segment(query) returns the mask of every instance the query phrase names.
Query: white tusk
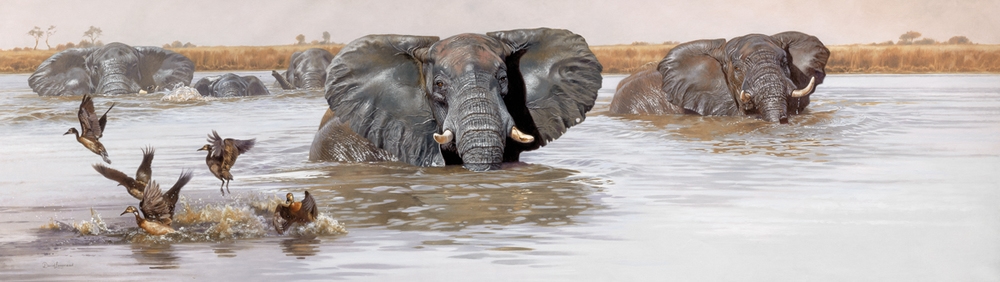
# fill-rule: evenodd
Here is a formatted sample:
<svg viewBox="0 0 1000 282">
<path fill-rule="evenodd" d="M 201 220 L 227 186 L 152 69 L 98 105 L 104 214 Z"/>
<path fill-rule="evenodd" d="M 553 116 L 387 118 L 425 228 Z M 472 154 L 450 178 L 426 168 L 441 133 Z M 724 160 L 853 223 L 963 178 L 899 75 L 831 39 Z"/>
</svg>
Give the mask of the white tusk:
<svg viewBox="0 0 1000 282">
<path fill-rule="evenodd" d="M 517 142 L 522 143 L 530 143 L 534 141 L 534 137 L 528 134 L 524 133 L 519 130 L 516 127 L 512 127 L 510 134 L 510 137 Z"/>
<path fill-rule="evenodd" d="M 140 89 L 138 93 L 139 94 L 148 94 L 148 92 L 143 89 Z"/>
<path fill-rule="evenodd" d="M 443 134 L 439 134 L 435 133 L 433 135 L 434 140 L 438 143 L 441 144 L 445 144 L 451 142 L 453 138 L 453 134 L 451 130 L 445 130 Z"/>
<path fill-rule="evenodd" d="M 795 90 L 791 93 L 791 97 L 799 98 L 802 97 L 808 96 L 812 91 L 815 85 L 814 83 L 815 81 L 815 77 L 811 77 L 809 84 L 804 88 L 803 89 Z"/>
<path fill-rule="evenodd" d="M 748 94 L 747 94 L 745 90 L 741 90 L 741 91 L 739 96 L 741 100 L 745 105 L 745 103 L 749 103 L 751 100 L 751 96 Z"/>
</svg>

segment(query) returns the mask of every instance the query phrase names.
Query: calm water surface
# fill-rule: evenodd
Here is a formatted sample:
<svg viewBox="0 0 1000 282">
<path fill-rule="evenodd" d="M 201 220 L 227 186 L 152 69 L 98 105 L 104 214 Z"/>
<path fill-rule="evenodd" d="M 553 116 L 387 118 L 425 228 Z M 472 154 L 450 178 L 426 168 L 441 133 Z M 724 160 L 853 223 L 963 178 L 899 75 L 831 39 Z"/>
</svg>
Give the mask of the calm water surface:
<svg viewBox="0 0 1000 282">
<path fill-rule="evenodd" d="M 827 281 L 1000 281 L 1000 75 L 834 75 L 818 88 L 806 114 L 792 117 L 790 125 L 773 125 L 750 118 L 679 116 L 652 118 L 611 116 L 606 109 L 621 76 L 606 76 L 597 105 L 585 121 L 545 148 L 522 154 L 523 163 L 508 165 L 502 171 L 471 173 L 459 167 L 421 168 L 398 163 L 348 164 L 306 162 L 310 144 L 326 105 L 321 92 L 272 90 L 274 96 L 236 99 L 162 101 L 166 93 L 94 98 L 97 112 L 115 103 L 103 139 L 115 168 L 133 175 L 145 145 L 156 147 L 152 179 L 169 188 L 183 169 L 193 169 L 195 178 L 184 188 L 176 222 L 182 234 L 163 237 L 147 236 L 136 228 L 133 216 L 118 216 L 128 206 L 139 202 L 89 167 L 101 160 L 63 132 L 79 125 L 76 116 L 79 97 L 37 97 L 27 85 L 27 75 L 0 75 L 0 280 L 138 280 L 165 277 L 175 280 L 196 277 L 261 280 L 295 275 L 298 279 L 480 281 L 536 280 Z M 207 170 L 200 147 L 213 128 L 226 138 L 257 138 L 257 146 L 236 162 L 230 196 L 219 196 L 219 181 Z M 288 191 L 300 197 L 306 189 L 318 199 L 322 221 L 279 237 L 269 224 L 269 209 Z M 249 72 L 269 84 L 273 81 L 268 72 Z"/>
</svg>

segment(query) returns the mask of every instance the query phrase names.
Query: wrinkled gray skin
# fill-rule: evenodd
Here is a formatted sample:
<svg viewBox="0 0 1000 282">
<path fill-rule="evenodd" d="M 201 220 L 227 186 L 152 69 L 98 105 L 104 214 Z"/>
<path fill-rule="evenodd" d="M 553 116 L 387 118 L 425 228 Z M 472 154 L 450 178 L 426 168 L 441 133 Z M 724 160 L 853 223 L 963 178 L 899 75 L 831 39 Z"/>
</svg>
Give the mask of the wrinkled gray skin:
<svg viewBox="0 0 1000 282">
<path fill-rule="evenodd" d="M 230 73 L 218 76 L 205 77 L 196 82 L 193 87 L 198 90 L 202 96 L 223 97 L 241 97 L 246 96 L 269 95 L 270 93 L 259 79 L 254 76 L 240 76 Z"/>
<path fill-rule="evenodd" d="M 193 76 L 194 63 L 182 55 L 157 47 L 132 47 L 118 42 L 99 47 L 70 49 L 57 53 L 42 63 L 29 79 L 29 86 L 41 96 L 85 95 L 93 93 L 111 95 L 144 92 L 152 92 L 189 85 Z"/>
<path fill-rule="evenodd" d="M 496 170 L 505 162 L 518 161 L 520 152 L 536 149 L 561 136 L 566 129 L 583 121 L 586 113 L 592 108 L 601 84 L 601 67 L 583 38 L 568 30 L 540 29 L 504 31 L 484 34 L 461 34 L 439 41 L 438 37 L 392 35 L 372 35 L 360 38 L 344 47 L 329 66 L 326 93 L 332 115 L 349 124 L 351 130 L 401 161 L 416 165 L 433 166 L 460 164 L 472 171 Z M 511 132 L 514 126 L 534 139 L 513 139 Z M 431 136 L 452 131 L 453 137 L 440 144 Z M 329 140 L 320 134 L 329 134 L 330 130 L 320 130 L 315 140 Z M 314 142 L 313 151 L 329 150 L 321 144 Z"/>
<path fill-rule="evenodd" d="M 279 75 L 276 71 L 272 71 L 272 75 L 277 79 L 274 85 L 286 90 L 293 89 L 314 89 L 323 88 L 326 82 L 327 68 L 334 56 L 328 50 L 317 48 L 312 48 L 305 51 L 296 52 L 291 55 L 288 68 L 284 73 Z"/>
<path fill-rule="evenodd" d="M 623 80 L 611 103 L 611 112 L 621 114 L 650 114 L 654 115 L 688 113 L 707 115 L 752 115 L 771 122 L 787 123 L 789 115 L 801 113 L 809 103 L 809 94 L 815 91 L 815 86 L 823 83 L 829 51 L 816 37 L 798 32 L 785 32 L 771 36 L 752 34 L 735 38 L 727 42 L 723 39 L 693 41 L 679 45 L 672 49 L 658 65 L 656 71 L 642 70 Z M 805 93 L 804 97 L 791 97 L 795 89 Z M 659 84 L 662 88 L 650 91 L 649 85 Z M 815 79 L 813 89 L 807 89 L 811 79 Z"/>
</svg>

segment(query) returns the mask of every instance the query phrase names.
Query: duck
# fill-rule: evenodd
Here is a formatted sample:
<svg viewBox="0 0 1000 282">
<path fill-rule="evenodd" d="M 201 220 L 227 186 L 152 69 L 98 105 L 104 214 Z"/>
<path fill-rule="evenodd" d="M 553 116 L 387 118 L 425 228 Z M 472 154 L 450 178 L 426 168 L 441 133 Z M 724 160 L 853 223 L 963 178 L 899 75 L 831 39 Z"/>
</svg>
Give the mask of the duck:
<svg viewBox="0 0 1000 282">
<path fill-rule="evenodd" d="M 129 206 L 121 215 L 132 212 L 135 216 L 137 225 L 148 233 L 154 235 L 161 235 L 169 233 L 176 232 L 171 226 L 176 204 L 179 198 L 179 193 L 183 186 L 187 184 L 192 177 L 191 171 L 182 171 L 181 175 L 172 187 L 165 194 L 161 191 L 159 185 L 154 181 L 150 181 L 144 189 L 143 196 L 138 209 L 133 206 Z M 141 218 L 138 211 L 141 211 L 143 216 Z"/>
<path fill-rule="evenodd" d="M 153 147 L 147 147 L 142 149 L 143 155 L 142 161 L 135 173 L 135 178 L 130 177 L 122 172 L 99 163 L 92 165 L 95 170 L 106 178 L 118 182 L 120 186 L 124 186 L 130 195 L 139 200 L 143 200 L 143 192 L 150 180 L 151 176 L 151 164 L 155 151 Z"/>
<path fill-rule="evenodd" d="M 210 143 L 201 147 L 198 151 L 207 151 L 206 162 L 210 171 L 221 181 L 220 190 L 223 196 L 229 191 L 228 184 L 233 178 L 230 170 L 239 156 L 253 148 L 256 139 L 242 140 L 234 139 L 230 138 L 222 139 L 214 129 L 212 135 L 208 135 L 207 141 Z M 224 184 L 225 190 L 222 189 Z"/>
<path fill-rule="evenodd" d="M 293 223 L 301 223 L 303 224 L 312 222 L 317 218 L 318 214 L 317 206 L 314 199 L 308 191 L 304 191 L 304 200 L 300 202 L 295 202 L 293 193 L 287 193 L 285 202 L 279 204 L 276 208 L 275 213 L 272 219 L 272 223 L 279 235 L 283 234 Z M 285 222 L 279 226 L 278 221 L 278 217 L 283 218 Z"/>
<path fill-rule="evenodd" d="M 95 113 L 91 95 L 84 95 L 78 110 L 78 117 L 81 128 L 79 132 L 76 128 L 71 128 L 62 135 L 75 134 L 77 141 L 85 147 L 96 154 L 100 155 L 106 163 L 111 164 L 107 151 L 103 145 L 98 140 L 103 137 L 103 133 L 107 122 L 107 113 L 115 106 L 114 102 L 103 115 L 99 119 Z"/>
<path fill-rule="evenodd" d="M 169 226 L 160 223 L 155 221 L 150 221 L 146 220 L 139 215 L 139 211 L 136 207 L 132 206 L 128 206 L 125 210 L 121 215 L 128 213 L 134 214 L 136 221 L 137 225 L 147 233 L 151 235 L 157 235 L 155 236 L 164 235 L 170 233 L 175 233 L 176 230 Z"/>
</svg>

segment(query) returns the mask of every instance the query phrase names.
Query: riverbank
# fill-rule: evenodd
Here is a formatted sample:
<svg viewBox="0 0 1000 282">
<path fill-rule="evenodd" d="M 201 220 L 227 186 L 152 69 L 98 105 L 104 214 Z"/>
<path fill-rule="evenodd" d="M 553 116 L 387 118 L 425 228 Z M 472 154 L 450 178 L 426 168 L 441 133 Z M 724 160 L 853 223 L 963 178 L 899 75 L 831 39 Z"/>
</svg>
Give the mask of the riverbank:
<svg viewBox="0 0 1000 282">
<path fill-rule="evenodd" d="M 831 74 L 846 73 L 902 73 L 906 74 L 927 73 L 1000 73 L 1000 45 L 844 45 L 828 46 L 831 52 L 826 71 Z M 312 48 L 322 48 L 336 54 L 344 45 L 289 45 L 285 46 L 232 46 L 177 48 L 169 49 L 187 56 L 194 62 L 198 71 L 217 71 L 278 70 L 285 69 L 292 53 Z M 604 67 L 604 74 L 625 74 L 630 73 L 648 64 L 656 64 L 676 45 L 662 44 L 614 45 L 592 46 L 592 50 Z M 0 73 L 33 73 L 38 65 L 57 51 L 39 50 L 22 51 L 0 51 Z"/>
</svg>

